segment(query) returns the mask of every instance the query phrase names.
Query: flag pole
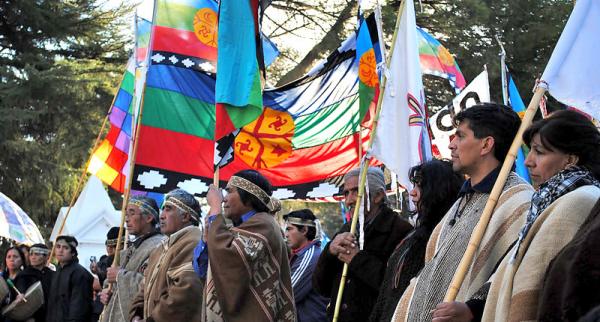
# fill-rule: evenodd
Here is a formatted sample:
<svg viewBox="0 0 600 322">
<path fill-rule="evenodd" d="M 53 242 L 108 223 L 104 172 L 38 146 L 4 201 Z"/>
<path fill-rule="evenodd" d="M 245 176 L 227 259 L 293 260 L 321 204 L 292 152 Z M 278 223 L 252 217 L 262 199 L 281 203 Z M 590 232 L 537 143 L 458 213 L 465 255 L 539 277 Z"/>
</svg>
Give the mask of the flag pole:
<svg viewBox="0 0 600 322">
<path fill-rule="evenodd" d="M 498 35 L 495 35 L 496 40 L 498 43 L 500 47 L 500 54 L 499 52 L 501 67 L 501 72 L 502 90 L 503 104 L 507 106 L 508 106 L 509 102 L 508 95 L 508 87 L 507 72 L 506 61 L 505 63 L 506 57 L 506 53 L 502 43 L 499 38 Z"/>
<path fill-rule="evenodd" d="M 353 236 L 356 232 L 356 228 L 358 220 L 359 209 L 362 205 L 362 201 L 365 193 L 365 189 L 366 177 L 369 165 L 369 158 L 367 157 L 364 162 L 361 163 L 360 175 L 358 188 L 357 203 L 358 206 L 354 208 L 351 225 L 350 232 Z M 382 71 L 382 82 L 380 82 L 380 93 L 377 104 L 376 111 L 373 122 L 371 135 L 370 135 L 367 147 L 367 151 L 370 151 L 373 144 L 378 124 L 379 117 L 380 117 L 383 98 L 387 81 L 386 73 Z M 339 313 L 348 271 L 348 264 L 344 263 L 334 310 L 333 322 L 337 322 L 339 317 Z M 399 9 L 390 52 L 390 58 L 393 54 L 394 48 L 396 41 L 398 30 L 400 24 L 401 12 L 404 6 L 406 0 L 402 0 Z M 384 63 L 385 68 L 389 68 L 385 62 Z M 382 54 L 382 57 L 385 61 L 385 55 Z M 382 42 L 383 38 L 379 40 Z M 369 152 L 367 152 L 368 157 Z"/>
<path fill-rule="evenodd" d="M 480 219 L 473 232 L 469 241 L 466 251 L 461 260 L 450 285 L 447 290 L 444 300 L 444 302 L 450 302 L 454 301 L 470 267 L 475 254 L 485 233 L 494 209 L 517 156 L 518 151 L 523 143 L 522 136 L 524 132 L 532 123 L 535 115 L 539 107 L 539 104 L 547 89 L 542 86 L 537 87 L 523 118 L 521 124 L 504 161 L 497 179 L 494 185 Z"/>
<path fill-rule="evenodd" d="M 66 213 L 61 223 L 61 225 L 53 241 L 51 250 L 48 258 L 48 262 L 51 261 L 55 251 L 56 237 L 60 236 L 63 232 L 66 221 L 69 215 L 78 195 L 80 194 L 87 170 L 95 151 L 98 147 L 100 140 L 105 128 L 115 103 L 117 95 L 115 94 L 113 98 L 110 106 L 104 118 L 103 122 L 96 138 L 92 149 L 87 161 L 86 162 L 81 174 L 77 185 L 75 191 L 74 191 Z M 123 81 L 126 73 L 123 73 L 121 80 L 118 84 L 120 85 Z M 118 87 L 117 90 L 118 93 Z"/>
</svg>

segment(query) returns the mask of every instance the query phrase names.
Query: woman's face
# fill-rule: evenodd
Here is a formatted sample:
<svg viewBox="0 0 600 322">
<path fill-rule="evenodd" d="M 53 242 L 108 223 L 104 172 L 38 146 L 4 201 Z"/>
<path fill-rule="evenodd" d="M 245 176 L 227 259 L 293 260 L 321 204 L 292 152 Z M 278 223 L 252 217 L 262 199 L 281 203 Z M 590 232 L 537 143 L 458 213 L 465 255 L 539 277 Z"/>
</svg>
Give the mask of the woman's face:
<svg viewBox="0 0 600 322">
<path fill-rule="evenodd" d="M 560 171 L 566 168 L 569 163 L 569 155 L 555 149 L 551 150 L 542 144 L 539 134 L 535 134 L 532 139 L 530 151 L 525 161 L 525 165 L 528 167 L 531 179 L 535 187 L 539 187 L 543 183 L 555 175 Z"/>
<path fill-rule="evenodd" d="M 421 190 L 419 185 L 417 184 L 413 184 L 413 188 L 410 192 L 409 195 L 413 204 L 417 207 L 417 211 L 419 210 L 418 207 L 419 202 L 421 197 Z"/>
<path fill-rule="evenodd" d="M 6 259 L 6 265 L 9 271 L 14 271 L 20 269 L 20 268 L 23 264 L 23 260 L 20 255 L 16 249 L 11 249 L 7 252 Z"/>
</svg>

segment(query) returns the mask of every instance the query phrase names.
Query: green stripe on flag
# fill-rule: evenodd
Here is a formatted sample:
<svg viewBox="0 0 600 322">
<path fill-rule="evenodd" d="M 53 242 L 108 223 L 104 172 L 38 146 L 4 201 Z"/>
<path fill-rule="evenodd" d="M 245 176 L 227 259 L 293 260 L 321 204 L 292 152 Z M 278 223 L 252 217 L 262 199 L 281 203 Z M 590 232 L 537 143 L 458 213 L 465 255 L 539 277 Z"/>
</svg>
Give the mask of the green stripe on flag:
<svg viewBox="0 0 600 322">
<path fill-rule="evenodd" d="M 124 74 L 123 80 L 120 87 L 122 89 L 128 93 L 132 95 L 133 95 L 134 91 L 135 83 L 135 76 L 131 73 L 127 71 Z"/>
<path fill-rule="evenodd" d="M 155 127 L 192 135 L 203 138 L 212 140 L 214 136 L 214 129 L 216 116 L 214 105 L 191 98 L 176 92 L 149 87 L 147 87 L 144 100 L 144 104 L 142 124 Z"/>
<path fill-rule="evenodd" d="M 293 148 L 296 149 L 305 148 L 320 145 L 347 136 L 357 131 L 359 127 L 359 111 L 358 96 L 355 95 L 318 111 L 314 113 L 296 118 L 295 125 L 294 136 L 292 140 Z"/>
<path fill-rule="evenodd" d="M 194 28 L 193 24 L 196 13 L 199 9 L 182 4 L 163 1 L 159 1 L 157 5 L 158 6 L 156 14 L 156 21 L 155 25 L 190 31 L 190 32 L 194 32 Z"/>
</svg>

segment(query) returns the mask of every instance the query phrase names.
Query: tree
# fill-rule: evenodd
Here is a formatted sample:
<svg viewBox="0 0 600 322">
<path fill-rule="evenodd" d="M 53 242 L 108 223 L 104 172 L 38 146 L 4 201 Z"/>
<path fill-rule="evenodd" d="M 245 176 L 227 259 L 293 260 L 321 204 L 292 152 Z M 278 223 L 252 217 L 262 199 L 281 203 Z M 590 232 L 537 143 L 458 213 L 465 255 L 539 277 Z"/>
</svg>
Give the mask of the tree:
<svg viewBox="0 0 600 322">
<path fill-rule="evenodd" d="M 125 45 L 127 38 L 122 31 L 125 25 L 123 17 L 131 8 L 123 7 L 104 10 L 96 0 L 57 1 L 51 0 L 5 0 L 0 3 L 0 128 L 0 189 L 22 207 L 46 234 L 51 229 L 60 206 L 68 204 L 101 123 L 108 109 L 125 62 L 127 58 Z"/>
</svg>

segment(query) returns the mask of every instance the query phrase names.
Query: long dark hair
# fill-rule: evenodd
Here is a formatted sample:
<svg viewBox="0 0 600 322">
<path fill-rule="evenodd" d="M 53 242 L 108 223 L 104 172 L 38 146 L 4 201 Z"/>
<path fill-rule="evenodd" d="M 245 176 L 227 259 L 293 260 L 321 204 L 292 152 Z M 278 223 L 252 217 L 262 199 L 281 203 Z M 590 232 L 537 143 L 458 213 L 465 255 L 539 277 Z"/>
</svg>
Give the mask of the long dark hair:
<svg viewBox="0 0 600 322">
<path fill-rule="evenodd" d="M 21 258 L 23 270 L 25 268 L 27 264 L 26 260 L 25 255 L 21 249 L 17 246 L 10 246 L 6 251 L 4 255 L 3 262 L 4 268 L 4 272 L 3 274 L 5 278 L 9 278 L 9 274 L 8 267 L 6 263 L 6 259 L 8 254 L 10 250 L 16 250 Z"/>
<path fill-rule="evenodd" d="M 540 134 L 540 140 L 544 147 L 552 151 L 558 150 L 563 153 L 574 155 L 578 157 L 577 165 L 590 171 L 595 178 L 600 179 L 600 132 L 588 118 L 580 113 L 569 110 L 553 112 L 548 118 L 535 122 L 524 132 L 523 137 L 525 143 L 530 147 L 532 139 L 536 134 Z"/>
<path fill-rule="evenodd" d="M 440 160 L 434 159 L 413 167 L 409 170 L 409 180 L 420 188 L 420 198 L 417 205 L 418 218 L 417 219 L 417 226 L 425 227 L 428 230 L 432 231 L 456 200 L 461 187 L 464 181 L 464 177 L 456 173 L 452 169 L 452 162 L 445 160 Z"/>
</svg>

